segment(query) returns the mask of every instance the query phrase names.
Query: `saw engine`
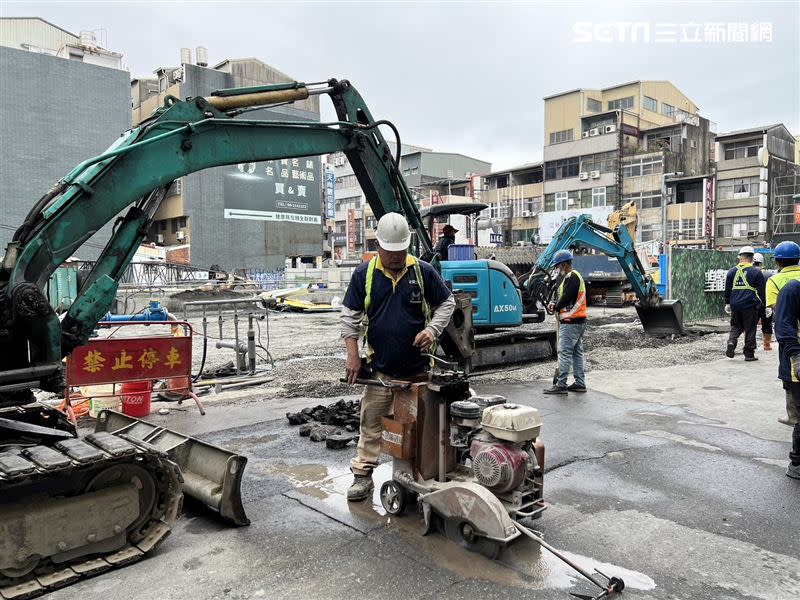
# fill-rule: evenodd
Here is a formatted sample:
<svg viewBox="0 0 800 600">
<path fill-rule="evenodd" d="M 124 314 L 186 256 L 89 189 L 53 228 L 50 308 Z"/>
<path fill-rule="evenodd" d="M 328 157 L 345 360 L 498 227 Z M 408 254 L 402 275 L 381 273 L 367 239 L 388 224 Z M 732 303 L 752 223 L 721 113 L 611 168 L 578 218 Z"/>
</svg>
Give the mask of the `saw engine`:
<svg viewBox="0 0 800 600">
<path fill-rule="evenodd" d="M 450 444 L 454 447 L 469 450 L 462 453 L 463 464 L 469 468 L 476 482 L 497 494 L 505 494 L 524 487 L 526 482 L 541 474 L 541 465 L 533 446 L 541 430 L 541 421 L 538 411 L 532 407 L 506 403 L 501 396 L 487 397 L 473 397 L 467 400 L 453 402 L 450 406 Z"/>
</svg>

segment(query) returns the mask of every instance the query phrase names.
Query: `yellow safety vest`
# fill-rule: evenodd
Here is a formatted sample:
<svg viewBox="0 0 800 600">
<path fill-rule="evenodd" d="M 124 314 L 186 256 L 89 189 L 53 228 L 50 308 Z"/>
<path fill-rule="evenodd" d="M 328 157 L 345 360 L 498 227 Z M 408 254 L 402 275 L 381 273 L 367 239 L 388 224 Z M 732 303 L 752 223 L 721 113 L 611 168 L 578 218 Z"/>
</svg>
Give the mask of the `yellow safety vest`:
<svg viewBox="0 0 800 600">
<path fill-rule="evenodd" d="M 752 291 L 755 295 L 757 299 L 761 300 L 758 294 L 758 290 L 754 287 L 750 285 L 746 275 L 747 269 L 755 267 L 748 263 L 739 263 L 736 267 L 737 271 L 733 280 L 732 290 L 745 290 Z"/>
<path fill-rule="evenodd" d="M 800 265 L 790 265 L 783 268 L 777 273 L 768 279 L 766 283 L 766 306 L 774 308 L 777 303 L 780 290 L 790 281 L 794 279 L 800 280 Z"/>
<path fill-rule="evenodd" d="M 364 314 L 363 318 L 364 332 L 363 337 L 367 360 L 369 361 L 374 352 L 369 345 L 367 336 L 369 321 L 368 312 L 371 305 L 371 295 L 374 276 L 377 265 L 378 257 L 376 256 L 370 260 L 367 270 L 365 286 Z M 418 260 L 410 254 L 407 258 L 406 268 L 393 283 L 393 288 L 398 283 L 407 272 L 409 266 L 413 267 L 415 276 L 420 288 L 424 321 L 426 328 L 431 319 L 432 312 L 428 303 L 425 297 L 424 282 Z M 430 354 L 434 354 L 436 347 L 435 341 L 430 350 Z"/>
<path fill-rule="evenodd" d="M 579 281 L 579 292 L 575 302 L 572 306 L 559 310 L 559 321 L 567 321 L 574 318 L 587 318 L 587 301 L 585 283 L 579 272 L 572 270 L 561 282 L 558 293 L 560 298 L 563 294 L 564 284 L 567 278 L 572 275 L 577 276 Z"/>
</svg>

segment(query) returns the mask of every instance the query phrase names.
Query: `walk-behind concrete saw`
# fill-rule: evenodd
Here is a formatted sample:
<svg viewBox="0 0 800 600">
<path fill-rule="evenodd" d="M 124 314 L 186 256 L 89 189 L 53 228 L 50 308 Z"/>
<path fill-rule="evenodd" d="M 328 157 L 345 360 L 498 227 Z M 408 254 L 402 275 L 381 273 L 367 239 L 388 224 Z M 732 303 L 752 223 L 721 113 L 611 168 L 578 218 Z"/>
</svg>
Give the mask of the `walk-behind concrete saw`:
<svg viewBox="0 0 800 600">
<path fill-rule="evenodd" d="M 597 596 L 573 595 L 583 598 L 601 598 L 623 591 L 623 579 L 586 571 L 545 541 L 520 521 L 540 518 L 546 507 L 543 496 L 545 446 L 539 437 L 542 424 L 537 408 L 509 403 L 502 396 L 477 396 L 472 394 L 465 373 L 455 370 L 436 370 L 426 380 L 412 383 L 376 380 L 358 380 L 362 383 L 392 388 L 394 398 L 394 415 L 383 419 L 382 451 L 393 457 L 393 476 L 380 487 L 380 502 L 389 514 L 399 516 L 412 504 L 418 503 L 424 518 L 424 535 L 437 530 L 466 548 L 494 560 L 503 547 L 524 535 L 554 554 L 602 590 Z"/>
</svg>

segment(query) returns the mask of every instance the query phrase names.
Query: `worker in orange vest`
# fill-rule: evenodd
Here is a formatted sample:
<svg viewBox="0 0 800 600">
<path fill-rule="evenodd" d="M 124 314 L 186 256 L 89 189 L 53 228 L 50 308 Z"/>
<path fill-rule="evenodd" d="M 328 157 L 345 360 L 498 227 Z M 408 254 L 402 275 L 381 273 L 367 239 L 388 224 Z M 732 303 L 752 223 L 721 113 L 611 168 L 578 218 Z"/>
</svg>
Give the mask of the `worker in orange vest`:
<svg viewBox="0 0 800 600">
<path fill-rule="evenodd" d="M 545 390 L 543 393 L 565 395 L 569 392 L 586 392 L 584 365 L 583 336 L 585 332 L 587 313 L 587 299 L 585 282 L 579 272 L 572 268 L 573 254 L 567 250 L 560 250 L 553 255 L 553 265 L 562 277 L 557 300 L 549 306 L 550 312 L 556 313 L 559 324 L 559 373 L 556 381 L 552 387 Z M 571 366 L 574 376 L 574 383 L 568 386 L 567 379 Z"/>
</svg>

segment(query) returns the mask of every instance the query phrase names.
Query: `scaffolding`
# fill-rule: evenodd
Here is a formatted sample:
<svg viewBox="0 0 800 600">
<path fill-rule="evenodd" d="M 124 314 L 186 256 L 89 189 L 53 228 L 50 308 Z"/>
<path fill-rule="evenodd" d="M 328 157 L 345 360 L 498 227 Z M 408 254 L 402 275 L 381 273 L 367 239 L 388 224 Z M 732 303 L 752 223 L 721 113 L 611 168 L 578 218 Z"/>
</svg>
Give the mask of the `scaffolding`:
<svg viewBox="0 0 800 600">
<path fill-rule="evenodd" d="M 796 205 L 800 205 L 800 198 L 796 198 L 800 193 L 800 170 L 792 174 L 775 177 L 772 181 L 771 197 L 772 201 L 771 211 L 772 217 L 772 231 L 774 236 L 800 235 L 800 212 L 796 212 Z"/>
</svg>

